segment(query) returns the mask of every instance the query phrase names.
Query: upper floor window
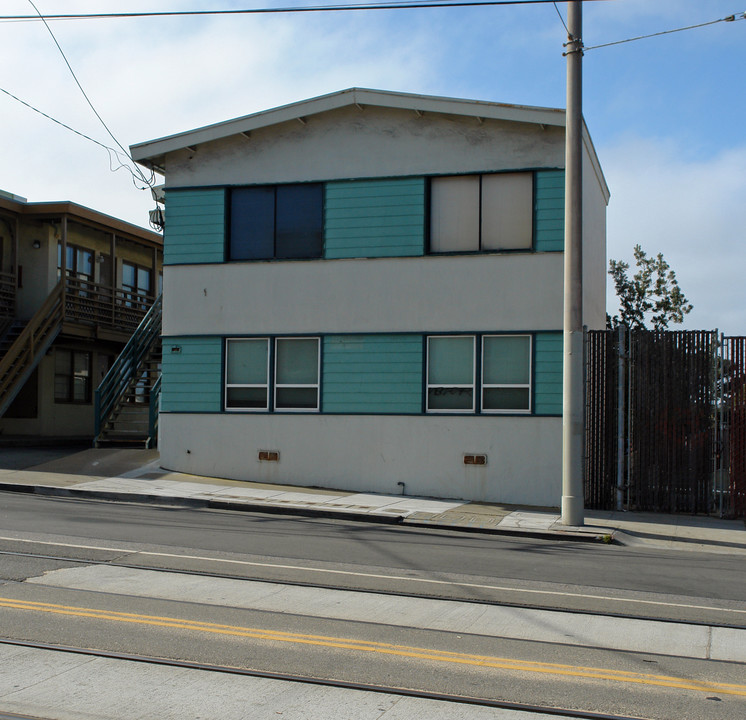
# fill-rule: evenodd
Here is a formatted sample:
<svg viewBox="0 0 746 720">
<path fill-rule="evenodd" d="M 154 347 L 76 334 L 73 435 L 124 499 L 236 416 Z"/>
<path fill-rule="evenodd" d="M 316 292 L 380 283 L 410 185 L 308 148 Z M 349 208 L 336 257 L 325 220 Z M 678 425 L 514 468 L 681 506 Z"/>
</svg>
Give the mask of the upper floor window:
<svg viewBox="0 0 746 720">
<path fill-rule="evenodd" d="M 504 250 L 531 250 L 533 238 L 533 174 L 528 172 L 437 177 L 431 179 L 430 252 L 466 252 Z"/>
<path fill-rule="evenodd" d="M 93 264 L 94 252 L 88 249 L 69 244 L 66 247 L 65 259 L 66 273 L 67 277 L 76 278 L 83 280 L 92 281 L 94 277 Z M 58 242 L 57 251 L 57 259 L 58 279 L 61 275 L 62 261 L 62 244 Z"/>
<path fill-rule="evenodd" d="M 233 188 L 230 193 L 230 226 L 228 255 L 230 260 L 313 258 L 321 257 L 323 244 L 323 185 L 318 183 L 270 186 L 258 186 Z"/>
<path fill-rule="evenodd" d="M 151 293 L 151 273 L 150 269 L 123 260 L 122 265 L 122 289 L 125 293 L 125 305 L 130 306 L 136 303 L 143 303 Z"/>
</svg>

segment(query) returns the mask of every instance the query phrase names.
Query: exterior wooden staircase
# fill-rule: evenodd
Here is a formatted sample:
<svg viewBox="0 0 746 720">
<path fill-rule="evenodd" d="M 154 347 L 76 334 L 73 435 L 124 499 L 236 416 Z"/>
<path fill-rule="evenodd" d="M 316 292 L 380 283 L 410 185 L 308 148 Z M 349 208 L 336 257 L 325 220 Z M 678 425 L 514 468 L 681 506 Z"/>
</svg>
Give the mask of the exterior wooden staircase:
<svg viewBox="0 0 746 720">
<path fill-rule="evenodd" d="M 143 319 L 95 392 L 95 417 L 94 446 L 114 445 L 154 447 L 157 443 L 158 409 L 160 396 L 161 368 L 161 340 L 162 296 L 159 296 Z"/>
<path fill-rule="evenodd" d="M 4 337 L 3 353 L 0 359 L 0 417 L 4 414 L 61 330 L 64 317 L 64 284 L 61 280 L 26 326 L 16 323 L 12 324 Z"/>
</svg>

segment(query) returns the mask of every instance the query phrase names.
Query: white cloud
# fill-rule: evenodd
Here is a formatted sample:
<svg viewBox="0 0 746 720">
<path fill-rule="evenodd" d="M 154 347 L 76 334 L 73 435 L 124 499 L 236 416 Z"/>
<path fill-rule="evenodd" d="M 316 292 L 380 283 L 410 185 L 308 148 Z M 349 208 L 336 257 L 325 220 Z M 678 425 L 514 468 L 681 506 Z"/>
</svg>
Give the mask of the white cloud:
<svg viewBox="0 0 746 720">
<path fill-rule="evenodd" d="M 649 139 L 629 138 L 601 151 L 606 176 L 612 192 L 608 215 L 608 254 L 610 258 L 627 260 L 633 266 L 632 247 L 639 243 L 650 256 L 661 252 L 677 275 L 682 290 L 695 307 L 683 326 L 694 329 L 720 329 L 730 334 L 746 334 L 746 284 L 743 277 L 746 264 L 746 224 L 743 220 L 743 199 L 746 195 L 746 146 L 725 150 L 712 159 L 694 161 L 686 159 L 684 147 L 674 141 L 660 142 Z M 608 303 L 610 309 L 617 306 L 610 287 Z"/>
<path fill-rule="evenodd" d="M 65 22 L 52 23 L 53 30 L 87 94 L 119 141 L 128 145 L 356 85 L 418 91 L 433 77 L 427 24 L 394 25 L 384 16 L 353 13 L 344 15 L 254 16 L 223 18 Z M 5 145 L 0 160 L 0 188 L 38 201 L 68 199 L 143 225 L 152 202 L 147 192 L 137 192 L 125 172 L 109 173 L 107 152 L 34 113 L 6 96 L 0 95 L 3 133 L 14 140 Z M 89 109 L 45 27 L 39 23 L 0 23 L 0 63 L 14 72 L 3 74 L 0 86 L 72 127 L 108 145 L 114 144 Z M 54 8 L 49 1 L 42 9 L 47 12 L 98 9 L 84 3 Z M 4 12 L 29 13 L 25 2 L 17 2 Z M 145 3 L 131 3 L 130 10 L 147 7 Z"/>
</svg>

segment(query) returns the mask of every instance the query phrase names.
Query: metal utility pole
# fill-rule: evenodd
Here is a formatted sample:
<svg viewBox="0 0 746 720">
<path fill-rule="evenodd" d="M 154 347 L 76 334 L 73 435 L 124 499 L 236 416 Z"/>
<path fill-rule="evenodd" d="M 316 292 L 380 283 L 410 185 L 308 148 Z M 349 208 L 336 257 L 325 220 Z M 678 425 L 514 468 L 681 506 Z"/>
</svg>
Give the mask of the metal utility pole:
<svg viewBox="0 0 746 720">
<path fill-rule="evenodd" d="M 567 80 L 565 183 L 564 295 L 563 390 L 562 508 L 561 524 L 579 526 L 584 524 L 583 452 L 584 423 L 582 281 L 582 6 L 581 0 L 571 0 L 568 5 Z"/>
</svg>

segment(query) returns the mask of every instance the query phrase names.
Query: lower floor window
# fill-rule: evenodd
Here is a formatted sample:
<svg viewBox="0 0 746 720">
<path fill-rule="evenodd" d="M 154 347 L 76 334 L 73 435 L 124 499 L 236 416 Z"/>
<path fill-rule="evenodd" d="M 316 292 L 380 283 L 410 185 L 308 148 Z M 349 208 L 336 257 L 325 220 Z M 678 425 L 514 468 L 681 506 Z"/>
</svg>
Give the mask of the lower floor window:
<svg viewBox="0 0 746 720">
<path fill-rule="evenodd" d="M 227 410 L 260 411 L 276 410 L 285 411 L 319 411 L 320 341 L 318 337 L 289 338 L 238 338 L 226 340 L 226 367 L 225 406 Z"/>
<path fill-rule="evenodd" d="M 451 335 L 447 336 L 428 336 L 427 344 L 426 410 L 430 412 L 469 413 L 531 412 L 531 335 Z"/>
<path fill-rule="evenodd" d="M 55 402 L 73 402 L 86 403 L 91 401 L 91 353 L 64 349 L 55 349 L 55 371 L 54 394 Z"/>
</svg>

